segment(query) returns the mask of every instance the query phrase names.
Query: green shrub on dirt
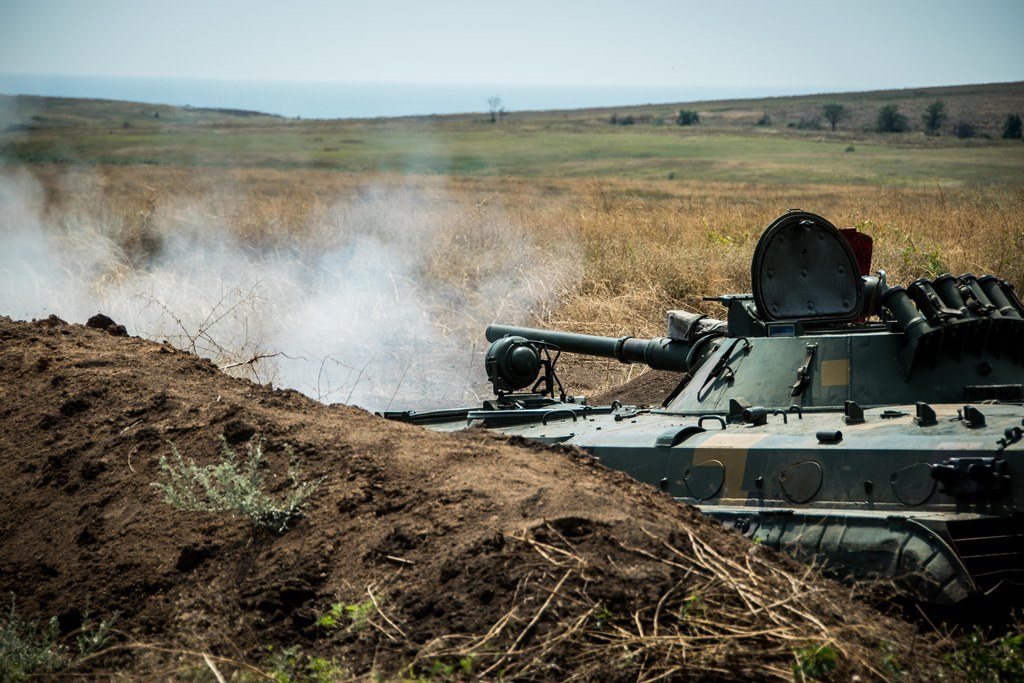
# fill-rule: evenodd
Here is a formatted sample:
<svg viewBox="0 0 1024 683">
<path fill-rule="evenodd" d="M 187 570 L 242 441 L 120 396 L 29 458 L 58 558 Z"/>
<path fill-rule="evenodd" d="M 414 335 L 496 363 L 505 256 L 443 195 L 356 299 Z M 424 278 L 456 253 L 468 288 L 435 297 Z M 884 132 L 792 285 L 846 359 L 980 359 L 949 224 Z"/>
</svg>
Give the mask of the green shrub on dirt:
<svg viewBox="0 0 1024 683">
<path fill-rule="evenodd" d="M 249 519 L 255 529 L 266 529 L 278 534 L 285 532 L 293 522 L 302 516 L 311 496 L 322 481 L 304 482 L 296 465 L 289 470 L 290 490 L 282 501 L 268 493 L 264 472 L 262 440 L 255 437 L 247 443 L 247 459 L 240 463 L 235 452 L 222 438 L 221 461 L 215 464 L 198 466 L 193 460 L 185 462 L 176 445 L 170 442 L 173 462 L 163 455 L 158 463 L 165 480 L 150 484 L 162 492 L 167 503 L 178 509 L 190 511 L 226 512 Z"/>
<path fill-rule="evenodd" d="M 966 680 L 989 683 L 995 683 L 1024 680 L 1024 631 L 1018 626 L 1017 631 L 992 639 L 986 638 L 981 631 L 977 630 L 957 643 L 954 651 L 949 657 L 950 662 L 964 673 Z"/>
<path fill-rule="evenodd" d="M 44 624 L 37 621 L 25 619 L 17 613 L 13 593 L 10 609 L 0 617 L 0 682 L 11 683 L 37 677 L 55 674 L 102 648 L 108 640 L 114 619 L 108 619 L 97 622 L 89 618 L 88 612 L 84 613 L 81 627 L 71 634 L 62 638 L 57 617 L 53 616 Z"/>
</svg>

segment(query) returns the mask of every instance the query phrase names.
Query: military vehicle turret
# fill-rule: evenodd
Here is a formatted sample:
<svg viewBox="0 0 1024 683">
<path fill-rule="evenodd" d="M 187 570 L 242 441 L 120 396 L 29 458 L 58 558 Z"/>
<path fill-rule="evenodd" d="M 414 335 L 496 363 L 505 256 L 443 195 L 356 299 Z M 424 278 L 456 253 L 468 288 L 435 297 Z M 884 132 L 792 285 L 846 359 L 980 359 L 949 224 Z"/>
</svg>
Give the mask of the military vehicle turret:
<svg viewBox="0 0 1024 683">
<path fill-rule="evenodd" d="M 447 430 L 477 425 L 545 442 L 574 444 L 603 462 L 692 505 L 759 542 L 783 550 L 845 576 L 892 578 L 920 600 L 945 606 L 1005 594 L 1021 596 L 1024 571 L 1024 310 L 1011 284 L 992 276 L 948 275 L 892 287 L 883 271 L 870 275 L 870 239 L 854 230 L 840 231 L 819 215 L 793 209 L 770 224 L 759 240 L 752 259 L 752 293 L 713 297 L 726 307 L 725 320 L 669 311 L 667 337 L 656 339 L 610 338 L 500 325 L 489 326 L 486 368 L 496 396 L 477 407 L 437 411 L 389 413 L 385 416 Z M 679 373 L 680 383 L 659 408 L 592 404 L 566 395 L 556 371 L 561 353 L 592 354 Z"/>
</svg>

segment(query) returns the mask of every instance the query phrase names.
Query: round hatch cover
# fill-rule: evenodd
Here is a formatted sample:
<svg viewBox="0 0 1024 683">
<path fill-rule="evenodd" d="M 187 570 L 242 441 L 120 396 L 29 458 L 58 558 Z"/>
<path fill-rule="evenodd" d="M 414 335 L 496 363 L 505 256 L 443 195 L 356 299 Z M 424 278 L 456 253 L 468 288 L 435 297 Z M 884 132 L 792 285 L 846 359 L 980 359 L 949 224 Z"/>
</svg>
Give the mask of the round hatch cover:
<svg viewBox="0 0 1024 683">
<path fill-rule="evenodd" d="M 692 497 L 700 501 L 706 501 L 716 496 L 721 489 L 725 478 L 725 466 L 720 460 L 709 460 L 693 466 L 684 473 L 684 482 L 688 491 Z"/>
<path fill-rule="evenodd" d="M 826 219 L 811 213 L 793 210 L 777 219 L 764 231 L 755 249 L 752 265 L 752 285 L 755 301 L 762 318 L 769 320 L 814 320 L 849 321 L 859 316 L 863 295 L 863 283 L 855 254 L 843 235 Z"/>
<path fill-rule="evenodd" d="M 785 467 L 779 474 L 779 481 L 784 494 L 791 501 L 798 504 L 806 503 L 813 499 L 820 489 L 823 481 L 823 469 L 817 461 L 805 461 Z"/>
</svg>

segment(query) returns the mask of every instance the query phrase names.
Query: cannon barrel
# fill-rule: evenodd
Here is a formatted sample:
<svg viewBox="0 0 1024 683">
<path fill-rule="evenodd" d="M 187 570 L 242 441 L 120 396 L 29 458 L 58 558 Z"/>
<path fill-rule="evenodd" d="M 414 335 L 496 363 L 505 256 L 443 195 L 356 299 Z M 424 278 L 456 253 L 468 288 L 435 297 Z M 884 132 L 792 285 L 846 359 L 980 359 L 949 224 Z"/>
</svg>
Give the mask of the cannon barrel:
<svg viewBox="0 0 1024 683">
<path fill-rule="evenodd" d="M 550 344 L 562 351 L 615 359 L 625 363 L 643 363 L 654 369 L 681 372 L 688 370 L 692 365 L 691 352 L 693 345 L 682 340 L 666 338 L 642 339 L 626 336 L 618 338 L 544 330 L 532 328 L 493 324 L 486 329 L 486 339 L 492 343 L 506 337 L 520 337 L 529 341 Z"/>
</svg>

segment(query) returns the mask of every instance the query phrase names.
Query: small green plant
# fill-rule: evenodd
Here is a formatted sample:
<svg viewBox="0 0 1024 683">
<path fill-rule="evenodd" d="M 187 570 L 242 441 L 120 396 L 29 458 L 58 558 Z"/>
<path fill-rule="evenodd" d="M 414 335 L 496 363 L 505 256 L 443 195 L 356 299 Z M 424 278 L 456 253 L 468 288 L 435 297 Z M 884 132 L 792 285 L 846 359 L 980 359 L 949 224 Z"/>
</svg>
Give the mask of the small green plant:
<svg viewBox="0 0 1024 683">
<path fill-rule="evenodd" d="M 1012 632 L 993 640 L 987 640 L 980 631 L 976 630 L 964 640 L 949 658 L 952 664 L 963 671 L 967 680 L 997 683 L 1004 681 L 1017 681 L 1024 680 L 1024 631 Z"/>
<path fill-rule="evenodd" d="M 350 678 L 350 673 L 334 661 L 324 658 L 307 655 L 299 647 L 295 646 L 275 650 L 273 646 L 267 646 L 267 655 L 259 662 L 263 675 L 276 683 L 329 683 Z"/>
<path fill-rule="evenodd" d="M 333 632 L 345 626 L 349 632 L 358 632 L 365 628 L 369 622 L 369 617 L 376 611 L 376 607 L 372 600 L 368 600 L 353 604 L 333 603 L 328 611 L 320 616 L 316 621 L 316 625 L 328 631 Z"/>
<path fill-rule="evenodd" d="M 17 614 L 12 594 L 11 608 L 0 623 L 0 681 L 22 681 L 33 675 L 52 673 L 63 667 L 67 661 L 62 647 L 58 642 L 59 630 L 56 617 L 52 617 L 44 626 L 38 622 L 25 620 Z"/>
<path fill-rule="evenodd" d="M 85 657 L 99 651 L 110 639 L 112 629 L 117 616 L 116 611 L 111 618 L 98 621 L 92 620 L 88 605 L 82 613 L 82 623 L 75 635 L 75 647 L 80 657 Z"/>
<path fill-rule="evenodd" d="M 434 659 L 429 669 L 422 669 L 414 665 L 410 666 L 401 680 L 408 682 L 446 681 L 465 680 L 473 680 L 473 672 L 475 661 L 474 655 L 470 654 L 457 660 L 457 662 L 451 663 L 442 659 Z"/>
<path fill-rule="evenodd" d="M 903 679 L 904 673 L 903 668 L 897 657 L 893 643 L 886 641 L 882 641 L 879 646 L 881 651 L 881 668 L 886 674 L 886 680 L 897 683 Z"/>
<path fill-rule="evenodd" d="M 728 235 L 722 233 L 712 226 L 707 217 L 702 217 L 701 221 L 704 229 L 705 237 L 708 243 L 718 245 L 729 247 L 735 244 L 735 239 Z"/>
<path fill-rule="evenodd" d="M 214 465 L 200 466 L 191 460 L 186 463 L 174 443 L 170 443 L 172 461 L 162 456 L 158 464 L 165 481 L 150 484 L 163 493 L 165 500 L 175 508 L 192 511 L 227 512 L 247 518 L 257 529 L 268 529 L 279 534 L 287 530 L 291 523 L 302 516 L 312 494 L 323 480 L 303 483 L 296 465 L 289 469 L 290 490 L 283 500 L 276 499 L 267 492 L 263 469 L 262 439 L 254 438 L 247 443 L 247 460 L 239 463 L 236 454 L 222 437 L 222 460 Z"/>
<path fill-rule="evenodd" d="M 334 603 L 327 612 L 319 616 L 315 622 L 317 626 L 326 630 L 331 631 L 340 628 L 344 615 L 344 609 L 345 605 L 342 603 Z"/>
<path fill-rule="evenodd" d="M 607 624 L 614 620 L 614 615 L 605 604 L 600 604 L 597 612 L 593 616 L 597 629 L 601 629 Z"/>
<path fill-rule="evenodd" d="M 434 660 L 429 671 L 431 676 L 439 677 L 445 680 L 449 680 L 456 676 L 460 671 L 467 675 L 471 675 L 473 668 L 473 658 L 470 656 L 460 658 L 456 664 L 449 664 L 439 659 Z"/>
<path fill-rule="evenodd" d="M 812 645 L 794 651 L 795 659 L 792 670 L 795 681 L 802 681 L 817 680 L 828 677 L 837 667 L 839 658 L 838 651 L 830 645 L 825 644 L 821 645 Z"/>
<path fill-rule="evenodd" d="M 692 618 L 705 618 L 707 609 L 703 598 L 698 592 L 687 597 L 683 602 L 679 611 L 679 620 L 682 622 Z"/>
<path fill-rule="evenodd" d="M 911 270 L 923 271 L 926 277 L 933 279 L 949 270 L 946 266 L 937 248 L 929 249 L 920 248 L 911 241 L 901 252 L 904 267 Z"/>
<path fill-rule="evenodd" d="M 74 634 L 74 651 L 61 641 L 57 617 L 51 617 L 44 625 L 36 621 L 26 620 L 17 614 L 13 593 L 10 610 L 0 619 L 0 681 L 9 682 L 21 681 L 31 677 L 54 673 L 72 664 L 78 659 L 96 652 L 109 640 L 113 619 L 95 622 L 89 618 L 88 610 L 84 613 L 82 627 Z"/>
<path fill-rule="evenodd" d="M 460 658 L 459 663 L 460 667 L 466 675 L 472 675 L 474 664 L 474 655 L 468 655 Z"/>
</svg>

